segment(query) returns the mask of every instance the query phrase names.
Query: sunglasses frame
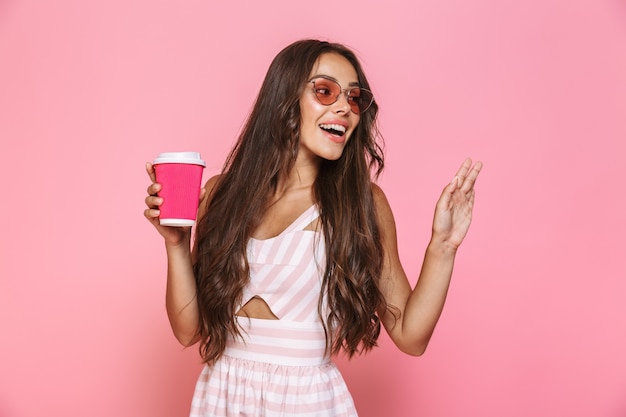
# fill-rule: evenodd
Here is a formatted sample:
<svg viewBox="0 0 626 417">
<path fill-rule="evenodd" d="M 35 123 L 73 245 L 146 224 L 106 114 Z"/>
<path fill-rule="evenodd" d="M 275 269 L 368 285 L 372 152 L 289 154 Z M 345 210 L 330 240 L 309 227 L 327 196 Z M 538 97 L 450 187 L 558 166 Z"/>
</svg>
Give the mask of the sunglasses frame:
<svg viewBox="0 0 626 417">
<path fill-rule="evenodd" d="M 313 89 L 314 95 L 316 99 L 320 104 L 324 105 L 329 106 L 337 102 L 339 98 L 339 96 L 343 93 L 349 105 L 352 112 L 358 115 L 368 110 L 371 106 L 374 101 L 374 97 L 372 92 L 368 89 L 357 86 L 349 88 L 344 89 L 336 80 L 321 76 L 317 76 L 308 82 L 313 84 Z M 326 104 L 321 101 L 316 91 L 315 84 L 317 80 L 323 80 L 334 84 L 339 87 L 339 94 L 336 95 L 331 103 Z M 360 92 L 365 92 L 370 95 L 371 99 L 364 109 L 360 109 L 358 101 L 350 101 L 349 93 L 354 90 L 358 90 Z M 358 111 L 355 111 L 355 106 Z M 361 95 L 357 96 L 361 98 Z"/>
</svg>

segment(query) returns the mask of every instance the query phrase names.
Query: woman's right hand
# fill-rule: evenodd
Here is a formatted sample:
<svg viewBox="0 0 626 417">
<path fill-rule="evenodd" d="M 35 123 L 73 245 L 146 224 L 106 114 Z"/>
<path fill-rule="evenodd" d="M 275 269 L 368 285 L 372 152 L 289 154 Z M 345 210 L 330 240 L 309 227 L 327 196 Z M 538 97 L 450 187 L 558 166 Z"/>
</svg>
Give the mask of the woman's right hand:
<svg viewBox="0 0 626 417">
<path fill-rule="evenodd" d="M 146 165 L 146 170 L 152 182 L 147 190 L 148 195 L 145 200 L 147 207 L 144 211 L 144 215 L 148 220 L 157 230 L 165 240 L 165 243 L 174 246 L 184 243 L 189 243 L 191 235 L 191 227 L 183 227 L 161 226 L 159 220 L 160 211 L 159 207 L 163 204 L 163 199 L 157 195 L 161 188 L 161 184 L 157 183 L 154 168 L 152 164 L 148 162 Z M 204 199 L 205 191 L 202 187 L 200 194 L 200 202 Z"/>
</svg>

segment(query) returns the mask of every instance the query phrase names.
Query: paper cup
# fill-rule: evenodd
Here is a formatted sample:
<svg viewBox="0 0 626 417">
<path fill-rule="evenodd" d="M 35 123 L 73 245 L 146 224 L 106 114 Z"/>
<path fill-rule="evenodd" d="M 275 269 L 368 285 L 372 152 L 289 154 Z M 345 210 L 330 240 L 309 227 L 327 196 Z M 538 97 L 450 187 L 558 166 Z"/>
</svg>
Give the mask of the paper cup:
<svg viewBox="0 0 626 417">
<path fill-rule="evenodd" d="M 161 225 L 170 226 L 193 226 L 196 221 L 203 169 L 206 165 L 198 152 L 169 152 L 160 154 L 153 162 L 157 181 L 162 187 L 158 194 L 163 200 L 160 210 L 159 220 Z"/>
</svg>

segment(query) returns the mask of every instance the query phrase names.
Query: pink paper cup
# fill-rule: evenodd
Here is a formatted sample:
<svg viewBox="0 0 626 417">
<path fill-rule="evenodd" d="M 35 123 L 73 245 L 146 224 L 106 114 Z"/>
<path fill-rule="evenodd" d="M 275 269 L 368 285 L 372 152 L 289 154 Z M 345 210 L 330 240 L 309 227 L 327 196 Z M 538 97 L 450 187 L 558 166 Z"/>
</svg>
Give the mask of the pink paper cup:
<svg viewBox="0 0 626 417">
<path fill-rule="evenodd" d="M 162 188 L 158 194 L 163 200 L 160 210 L 159 220 L 161 225 L 170 226 L 193 226 L 196 220 L 201 187 L 202 173 L 206 163 L 200 157 L 200 152 L 169 152 L 160 154 L 153 162 L 157 182 L 161 184 Z"/>
</svg>

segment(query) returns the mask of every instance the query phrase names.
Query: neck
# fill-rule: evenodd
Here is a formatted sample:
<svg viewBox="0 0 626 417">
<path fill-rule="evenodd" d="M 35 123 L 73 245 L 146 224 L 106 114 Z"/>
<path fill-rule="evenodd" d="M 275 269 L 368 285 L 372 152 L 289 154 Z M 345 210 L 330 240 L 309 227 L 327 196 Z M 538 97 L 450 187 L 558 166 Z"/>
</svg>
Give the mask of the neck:
<svg viewBox="0 0 626 417">
<path fill-rule="evenodd" d="M 298 155 L 293 167 L 291 169 L 284 177 L 279 180 L 276 194 L 281 195 L 294 190 L 300 190 L 304 188 L 312 188 L 319 171 L 320 162 L 319 158 L 312 159 L 302 158 L 302 155 Z"/>
</svg>

